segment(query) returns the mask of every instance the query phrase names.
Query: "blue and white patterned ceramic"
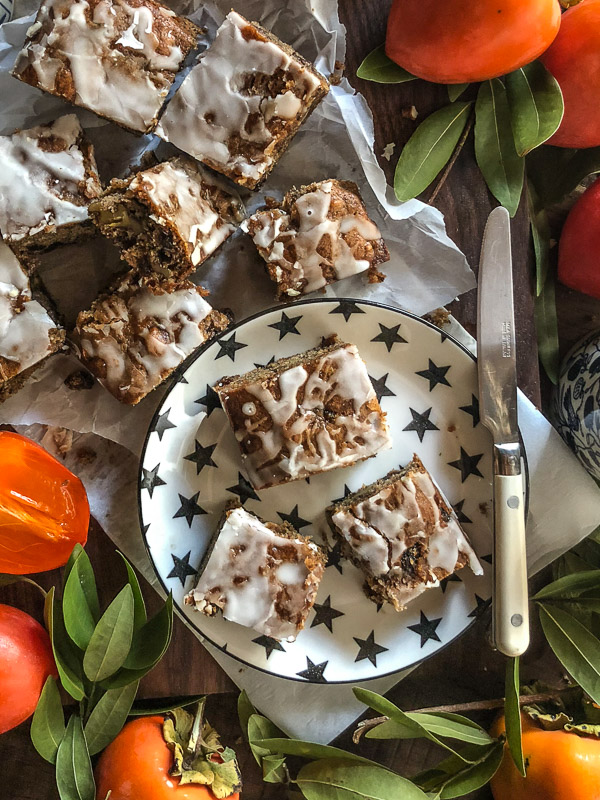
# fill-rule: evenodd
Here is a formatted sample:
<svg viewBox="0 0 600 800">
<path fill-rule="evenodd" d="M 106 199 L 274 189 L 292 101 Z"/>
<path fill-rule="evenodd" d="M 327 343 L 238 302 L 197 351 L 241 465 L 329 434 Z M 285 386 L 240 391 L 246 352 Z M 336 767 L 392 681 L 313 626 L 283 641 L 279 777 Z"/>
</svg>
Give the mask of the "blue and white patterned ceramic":
<svg viewBox="0 0 600 800">
<path fill-rule="evenodd" d="M 555 397 L 554 409 L 556 426 L 563 439 L 576 454 L 585 467 L 596 479 L 600 481 L 600 330 L 578 343 L 565 358 L 561 366 L 558 388 Z"/>
<path fill-rule="evenodd" d="M 13 13 L 14 5 L 14 0 L 0 0 L 0 24 L 10 21 Z"/>
<path fill-rule="evenodd" d="M 491 438 L 479 419 L 476 363 L 470 353 L 440 330 L 410 314 L 363 301 L 323 299 L 267 311 L 239 324 L 208 344 L 177 374 L 151 425 L 141 462 L 139 497 L 142 530 L 154 568 L 164 588 L 173 591 L 174 601 L 185 621 L 216 646 L 249 665 L 281 677 L 318 683 L 362 681 L 397 672 L 435 653 L 467 629 L 479 612 L 487 607 L 491 593 Z M 209 618 L 183 604 L 184 595 L 195 585 L 200 562 L 227 501 L 242 499 L 250 510 L 271 521 L 287 520 L 320 542 L 326 535 L 325 506 L 409 461 L 417 451 L 454 507 L 483 564 L 485 575 L 477 577 L 466 568 L 416 599 L 400 614 L 390 606 L 379 607 L 364 597 L 361 573 L 333 547 L 313 612 L 295 643 L 279 642 L 218 617 Z M 257 492 L 245 480 L 236 441 L 211 386 L 222 376 L 243 372 L 275 359 L 307 350 L 332 333 L 358 346 L 390 424 L 394 447 L 358 465 Z"/>
</svg>

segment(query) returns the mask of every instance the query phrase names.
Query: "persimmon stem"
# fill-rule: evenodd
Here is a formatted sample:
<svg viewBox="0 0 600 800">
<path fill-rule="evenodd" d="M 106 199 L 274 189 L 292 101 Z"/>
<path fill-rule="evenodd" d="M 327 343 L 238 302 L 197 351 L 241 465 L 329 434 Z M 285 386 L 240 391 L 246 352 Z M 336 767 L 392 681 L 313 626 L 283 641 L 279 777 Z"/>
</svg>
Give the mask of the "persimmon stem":
<svg viewBox="0 0 600 800">
<path fill-rule="evenodd" d="M 446 166 L 427 203 L 429 205 L 433 204 L 446 181 L 464 145 L 473 126 L 474 120 L 474 111 L 471 111 L 464 130 L 453 152 L 451 157 Z"/>
</svg>

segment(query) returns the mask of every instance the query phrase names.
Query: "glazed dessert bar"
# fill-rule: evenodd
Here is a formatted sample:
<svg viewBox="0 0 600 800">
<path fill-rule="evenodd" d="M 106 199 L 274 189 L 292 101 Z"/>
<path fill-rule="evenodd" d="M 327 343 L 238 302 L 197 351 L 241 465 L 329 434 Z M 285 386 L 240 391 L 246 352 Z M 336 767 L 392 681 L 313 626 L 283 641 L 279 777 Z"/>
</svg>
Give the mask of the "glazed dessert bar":
<svg viewBox="0 0 600 800">
<path fill-rule="evenodd" d="M 33 25 L 29 28 L 24 46 L 12 71 L 15 77 L 35 87 L 82 107 L 135 132 L 151 132 L 156 125 L 157 117 L 175 77 L 190 50 L 196 46 L 200 30 L 189 20 L 179 17 L 169 8 L 152 0 L 43 0 Z"/>
<path fill-rule="evenodd" d="M 294 641 L 301 630 L 314 603 L 326 563 L 326 557 L 322 550 L 307 538 L 302 536 L 288 523 L 278 525 L 264 521 L 240 506 L 226 511 L 200 568 L 200 578 L 196 587 L 185 597 L 185 602 L 208 616 L 213 616 L 221 610 L 224 618 L 253 629 L 262 634 L 278 640 Z"/>
<path fill-rule="evenodd" d="M 355 183 L 332 179 L 289 191 L 279 207 L 264 208 L 253 215 L 241 226 L 249 233 L 266 264 L 270 278 L 277 284 L 277 300 L 288 299 L 317 290 L 337 280 L 368 270 L 370 282 L 381 282 L 385 277 L 375 268 L 379 264 L 389 260 L 389 253 L 377 227 L 369 218 Z"/>
<path fill-rule="evenodd" d="M 60 243 L 70 242 L 95 232 L 88 219 L 88 203 L 102 192 L 92 146 L 86 139 L 76 116 L 69 114 L 49 123 L 26 130 L 20 130 L 8 136 L 0 136 L 0 228 L 6 241 L 18 252 L 41 250 Z"/>
<path fill-rule="evenodd" d="M 97 299 L 89 310 L 78 314 L 74 337 L 82 362 L 116 398 L 126 404 L 135 405 L 164 380 L 188 356 L 198 347 L 231 324 L 228 316 L 211 308 L 204 298 L 205 291 L 190 282 L 182 282 L 176 291 L 168 291 L 158 286 L 151 289 L 142 285 L 135 273 L 129 273 L 113 291 Z"/>
<path fill-rule="evenodd" d="M 142 272 L 177 280 L 186 276 L 206 260 L 234 231 L 244 217 L 244 208 L 237 194 L 226 187 L 223 180 L 215 176 L 188 157 L 176 157 L 146 170 L 138 172 L 127 180 L 113 180 L 103 195 L 90 205 L 90 216 L 102 233 L 113 239 L 122 250 L 122 256 L 129 264 Z"/>
<path fill-rule="evenodd" d="M 344 553 L 364 572 L 366 580 L 365 589 L 370 599 L 377 603 L 388 602 L 400 611 L 411 601 L 429 588 L 438 586 L 441 579 L 468 565 L 476 575 L 482 574 L 482 568 L 453 511 L 416 454 L 409 465 L 352 494 L 327 509 L 327 517 L 332 530 L 342 543 Z"/>
<path fill-rule="evenodd" d="M 232 10 L 219 29 L 214 42 L 187 76 L 169 104 L 156 131 L 159 136 L 245 187 L 256 188 L 266 177 L 286 148 L 301 124 L 328 92 L 329 84 L 311 65 L 292 49 L 256 23 L 251 23 Z"/>
<path fill-rule="evenodd" d="M 355 345 L 342 343 L 329 339 L 321 346 L 304 353 L 282 359 L 241 376 L 223 378 L 214 388 L 228 417 L 240 447 L 246 471 L 253 486 L 258 489 L 265 488 L 356 463 L 391 447 L 391 436 L 365 366 Z"/>
<path fill-rule="evenodd" d="M 32 297 L 28 278 L 11 249 L 0 239 L 0 402 L 18 390 L 29 376 L 48 356 L 61 348 L 66 334 L 51 317 L 46 309 Z"/>
</svg>

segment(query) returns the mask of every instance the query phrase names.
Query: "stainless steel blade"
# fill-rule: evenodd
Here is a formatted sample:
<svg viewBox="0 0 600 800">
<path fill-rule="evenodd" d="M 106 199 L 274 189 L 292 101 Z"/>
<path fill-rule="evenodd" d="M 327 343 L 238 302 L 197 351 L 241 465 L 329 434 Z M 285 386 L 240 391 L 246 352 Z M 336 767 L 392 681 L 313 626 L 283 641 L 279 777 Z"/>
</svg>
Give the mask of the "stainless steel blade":
<svg viewBox="0 0 600 800">
<path fill-rule="evenodd" d="M 478 279 L 478 364 L 481 421 L 490 430 L 496 444 L 518 443 L 516 351 L 515 339 L 510 220 L 508 211 L 501 206 L 491 211 L 484 233 Z"/>
</svg>

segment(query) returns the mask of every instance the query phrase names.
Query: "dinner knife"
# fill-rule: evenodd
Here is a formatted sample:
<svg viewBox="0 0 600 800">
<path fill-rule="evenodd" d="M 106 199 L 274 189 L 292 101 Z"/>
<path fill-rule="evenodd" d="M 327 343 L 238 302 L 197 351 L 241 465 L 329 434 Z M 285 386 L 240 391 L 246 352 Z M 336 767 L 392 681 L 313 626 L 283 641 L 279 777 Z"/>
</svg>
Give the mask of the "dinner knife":
<svg viewBox="0 0 600 800">
<path fill-rule="evenodd" d="M 525 652 L 529 643 L 529 627 L 524 494 L 517 410 L 517 387 L 510 221 L 508 210 L 498 206 L 489 216 L 484 233 L 478 279 L 478 364 L 480 419 L 493 436 L 494 549 L 493 560 L 493 611 L 492 638 L 494 646 L 507 656 L 517 656 Z"/>
</svg>

